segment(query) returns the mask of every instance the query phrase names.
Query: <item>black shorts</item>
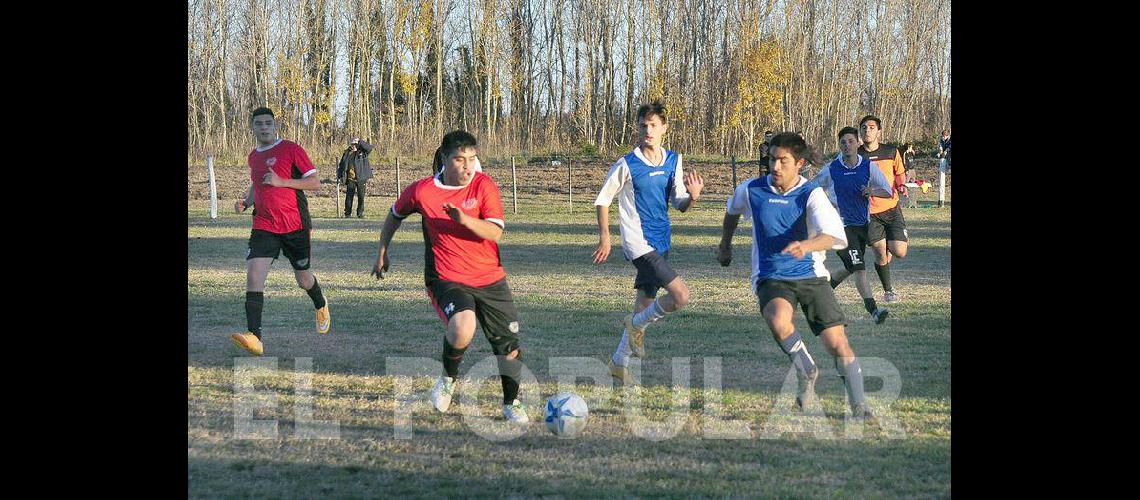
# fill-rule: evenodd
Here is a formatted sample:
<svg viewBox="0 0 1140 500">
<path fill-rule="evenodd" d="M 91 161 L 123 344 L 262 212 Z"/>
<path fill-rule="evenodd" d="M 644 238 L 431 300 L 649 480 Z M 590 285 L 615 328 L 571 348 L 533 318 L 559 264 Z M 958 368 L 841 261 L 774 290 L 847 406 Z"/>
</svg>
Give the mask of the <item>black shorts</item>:
<svg viewBox="0 0 1140 500">
<path fill-rule="evenodd" d="M 276 259 L 283 252 L 295 270 L 306 270 L 310 268 L 311 247 L 310 242 L 310 229 L 302 229 L 289 233 L 280 234 L 258 229 L 252 229 L 248 244 L 247 260 L 257 258 L 269 258 Z"/>
<path fill-rule="evenodd" d="M 868 240 L 873 243 L 885 238 L 889 241 L 908 241 L 908 236 L 902 210 L 897 206 L 877 214 L 871 214 L 867 228 L 868 236 Z"/>
<path fill-rule="evenodd" d="M 845 316 L 839 305 L 827 278 L 818 277 L 800 280 L 789 280 L 765 279 L 758 284 L 756 292 L 761 310 L 773 299 L 779 297 L 788 300 L 794 309 L 798 302 L 801 306 L 809 327 L 817 337 L 824 329 L 840 325 L 846 325 Z"/>
<path fill-rule="evenodd" d="M 633 260 L 633 265 L 638 269 L 635 277 L 634 288 L 644 290 L 646 297 L 655 298 L 659 288 L 663 288 L 677 277 L 676 273 L 672 270 L 667 261 L 669 252 L 667 249 L 663 254 L 659 254 L 654 250 Z"/>
<path fill-rule="evenodd" d="M 473 287 L 449 281 L 437 280 L 428 285 L 428 293 L 436 310 L 446 322 L 456 313 L 466 310 L 473 310 L 476 318 L 496 355 L 505 355 L 519 348 L 519 327 L 517 311 L 506 278 L 483 287 Z"/>
<path fill-rule="evenodd" d="M 866 247 L 869 243 L 867 235 L 867 224 L 855 226 L 845 226 L 844 229 L 848 244 L 847 248 L 836 251 L 846 270 L 851 272 L 865 270 L 865 264 L 864 260 Z"/>
</svg>

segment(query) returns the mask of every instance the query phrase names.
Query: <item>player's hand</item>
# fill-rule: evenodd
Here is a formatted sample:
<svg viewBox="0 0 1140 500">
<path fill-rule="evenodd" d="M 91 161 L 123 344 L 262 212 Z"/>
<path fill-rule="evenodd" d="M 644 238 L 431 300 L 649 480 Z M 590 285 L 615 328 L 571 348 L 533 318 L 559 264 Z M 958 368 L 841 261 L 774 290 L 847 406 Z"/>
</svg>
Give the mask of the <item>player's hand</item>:
<svg viewBox="0 0 1140 500">
<path fill-rule="evenodd" d="M 377 279 L 381 279 L 385 276 L 382 275 L 389 270 L 390 261 L 387 255 L 386 249 L 381 249 L 371 274 L 373 276 Z"/>
<path fill-rule="evenodd" d="M 798 241 L 793 241 L 783 249 L 781 253 L 785 254 L 789 254 L 798 259 L 802 258 L 806 254 L 806 250 L 802 242 Z"/>
<path fill-rule="evenodd" d="M 899 192 L 900 196 L 909 196 L 908 193 L 908 189 L 905 185 L 901 185 L 897 187 L 897 191 Z"/>
<path fill-rule="evenodd" d="M 872 194 L 872 190 L 870 186 L 866 186 L 862 189 L 861 193 L 863 197 L 870 197 Z"/>
<path fill-rule="evenodd" d="M 466 214 L 457 207 L 450 203 L 444 203 L 443 206 L 444 209 L 450 218 L 457 223 L 463 225 Z"/>
<path fill-rule="evenodd" d="M 263 177 L 263 184 L 268 184 L 275 187 L 284 187 L 284 179 L 280 177 L 273 171 L 266 173 Z"/>
<path fill-rule="evenodd" d="M 731 246 L 718 245 L 716 257 L 717 261 L 723 266 L 721 267 L 726 267 L 730 265 L 732 257 L 732 253 Z"/>
<path fill-rule="evenodd" d="M 592 254 L 594 264 L 600 264 L 606 262 L 611 251 L 611 244 L 609 236 L 601 238 L 595 250 Z"/>
<path fill-rule="evenodd" d="M 686 173 L 684 181 L 685 186 L 689 193 L 693 201 L 697 201 L 704 186 L 704 181 L 699 172 L 694 170 Z"/>
<path fill-rule="evenodd" d="M 243 212 L 248 208 L 245 204 L 244 200 L 238 200 L 237 202 L 236 200 L 234 207 L 235 213 L 239 213 Z"/>
</svg>

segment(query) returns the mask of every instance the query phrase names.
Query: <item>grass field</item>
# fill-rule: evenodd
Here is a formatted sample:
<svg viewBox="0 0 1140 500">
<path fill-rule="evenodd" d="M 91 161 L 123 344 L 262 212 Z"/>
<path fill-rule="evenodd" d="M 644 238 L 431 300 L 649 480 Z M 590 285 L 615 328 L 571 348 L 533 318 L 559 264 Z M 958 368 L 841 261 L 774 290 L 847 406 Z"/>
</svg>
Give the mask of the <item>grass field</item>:
<svg viewBox="0 0 1140 500">
<path fill-rule="evenodd" d="M 550 366 L 561 357 L 587 357 L 606 362 L 620 336 L 620 319 L 631 308 L 633 267 L 621 258 L 617 226 L 611 228 L 616 246 L 608 264 L 593 266 L 589 259 L 597 236 L 586 194 L 572 215 L 545 204 L 524 205 L 517 216 L 508 212 L 501 253 L 519 310 L 525 363 L 539 382 L 521 386 L 533 422 L 522 437 L 501 441 L 484 439 L 485 423 L 466 424 L 460 410 L 498 417 L 501 393 L 497 382 L 484 383 L 473 401 L 459 401 L 447 415 L 437 414 L 424 400 L 435 376 L 399 377 L 387 375 L 386 357 L 439 358 L 443 327 L 423 292 L 423 248 L 418 215 L 408 219 L 394 239 L 391 275 L 379 282 L 370 276 L 381 219 L 392 197 L 370 197 L 367 219 L 315 219 L 313 264 L 331 305 L 334 332 L 326 336 L 315 335 L 311 301 L 294 283 L 287 260 L 276 261 L 268 280 L 264 316 L 266 358 L 274 357 L 277 371 L 257 378 L 254 388 L 277 399 L 253 416 L 278 421 L 274 439 L 235 439 L 235 404 L 249 399 L 235 397 L 235 360 L 243 357 L 227 337 L 244 327 L 244 258 L 250 219 L 224 210 L 233 203 L 222 201 L 220 218 L 209 220 L 203 200 L 188 205 L 188 494 L 192 497 L 241 496 L 607 496 L 832 496 L 945 497 L 951 495 L 950 444 L 950 209 L 907 209 L 911 245 L 909 258 L 892 266 L 894 284 L 904 301 L 889 305 L 892 317 L 883 325 L 872 324 L 850 280 L 837 290 L 853 348 L 863 358 L 882 358 L 900 372 L 901 394 L 890 406 L 872 394 L 888 382 L 868 376 L 867 389 L 881 414 L 892 416 L 899 427 L 869 424 L 858 439 L 843 439 L 843 388 L 817 338 L 805 334 L 805 341 L 824 371 L 817 388 L 823 403 L 825 432 L 799 432 L 786 417 L 792 396 L 781 392 L 790 366 L 765 327 L 748 287 L 750 224 L 742 224 L 735 240 L 733 265 L 723 269 L 713 258 L 723 211 L 723 198 L 704 201 L 688 213 L 672 212 L 674 233 L 671 263 L 692 289 L 691 306 L 648 329 L 642 392 L 625 396 L 582 379 L 573 390 L 586 398 L 591 410 L 587 429 L 574 440 L 559 440 L 544 430 L 539 404 L 559 389 Z M 299 439 L 295 417 L 310 401 L 313 419 L 339 422 L 339 439 Z M 412 406 L 413 439 L 396 439 L 394 422 L 399 388 L 410 388 L 422 399 Z M 720 416 L 744 424 L 745 439 L 716 439 L 702 429 L 712 421 L 704 412 L 721 399 Z M 675 436 L 656 441 L 638 437 L 633 429 L 667 425 L 674 404 L 680 405 Z M 490 354 L 488 342 L 478 333 L 460 369 L 462 375 Z M 297 389 L 297 358 L 312 358 L 311 391 Z M 705 371 L 719 361 L 721 392 L 705 390 Z M 674 378 L 673 365 L 688 367 L 688 377 Z M 827 267 L 837 270 L 840 261 L 830 252 Z M 872 286 L 881 299 L 881 286 L 871 270 Z M 810 331 L 797 312 L 797 330 Z"/>
</svg>

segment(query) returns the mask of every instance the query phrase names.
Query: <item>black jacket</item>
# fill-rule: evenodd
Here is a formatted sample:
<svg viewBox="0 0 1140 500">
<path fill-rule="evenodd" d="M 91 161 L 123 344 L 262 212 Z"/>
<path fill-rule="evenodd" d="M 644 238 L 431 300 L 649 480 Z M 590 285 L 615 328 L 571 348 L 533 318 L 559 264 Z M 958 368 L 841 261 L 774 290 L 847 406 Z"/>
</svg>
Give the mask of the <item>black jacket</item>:
<svg viewBox="0 0 1140 500">
<path fill-rule="evenodd" d="M 358 151 L 352 153 L 351 149 L 346 149 L 339 162 L 336 174 L 338 179 L 343 179 L 346 175 L 347 168 L 352 161 L 356 174 L 357 182 L 363 183 L 372 177 L 373 173 L 368 157 L 374 146 L 362 140 L 358 142 Z"/>
</svg>

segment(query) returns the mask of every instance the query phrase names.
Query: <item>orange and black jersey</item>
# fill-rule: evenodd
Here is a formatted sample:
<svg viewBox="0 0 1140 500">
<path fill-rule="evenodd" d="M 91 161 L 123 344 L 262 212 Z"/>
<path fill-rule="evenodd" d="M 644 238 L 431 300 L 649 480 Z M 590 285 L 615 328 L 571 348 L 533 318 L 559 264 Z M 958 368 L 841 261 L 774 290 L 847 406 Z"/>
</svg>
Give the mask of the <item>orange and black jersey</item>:
<svg viewBox="0 0 1140 500">
<path fill-rule="evenodd" d="M 892 145 L 880 144 L 878 148 L 872 152 L 867 151 L 863 145 L 859 147 L 858 154 L 871 161 L 880 169 L 892 187 L 892 198 L 871 197 L 869 212 L 874 215 L 896 207 L 899 199 L 896 177 L 901 176 L 905 177 L 905 165 L 897 147 Z"/>
</svg>

